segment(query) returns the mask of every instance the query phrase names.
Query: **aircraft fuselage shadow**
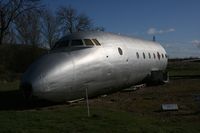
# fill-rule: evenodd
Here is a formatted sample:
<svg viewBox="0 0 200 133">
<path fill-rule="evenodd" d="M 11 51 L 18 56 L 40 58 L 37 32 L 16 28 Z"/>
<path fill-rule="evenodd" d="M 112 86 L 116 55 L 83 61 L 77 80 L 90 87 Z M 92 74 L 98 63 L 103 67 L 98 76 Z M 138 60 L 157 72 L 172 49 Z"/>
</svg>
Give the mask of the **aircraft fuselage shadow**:
<svg viewBox="0 0 200 133">
<path fill-rule="evenodd" d="M 6 91 L 0 92 L 0 111 L 11 110 L 23 110 L 36 109 L 44 107 L 52 106 L 57 104 L 59 103 L 55 103 L 43 100 L 33 99 L 25 99 L 22 94 L 19 90 L 14 90 L 16 91 Z"/>
</svg>

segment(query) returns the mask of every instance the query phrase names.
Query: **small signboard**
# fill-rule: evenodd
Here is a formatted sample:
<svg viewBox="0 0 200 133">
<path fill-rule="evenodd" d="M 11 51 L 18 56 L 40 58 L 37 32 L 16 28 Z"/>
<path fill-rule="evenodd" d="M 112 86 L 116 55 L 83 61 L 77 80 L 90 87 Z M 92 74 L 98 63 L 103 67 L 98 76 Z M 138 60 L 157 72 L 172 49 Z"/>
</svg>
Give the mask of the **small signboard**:
<svg viewBox="0 0 200 133">
<path fill-rule="evenodd" d="M 163 111 L 178 111 L 178 105 L 176 104 L 162 104 L 161 107 Z"/>
</svg>

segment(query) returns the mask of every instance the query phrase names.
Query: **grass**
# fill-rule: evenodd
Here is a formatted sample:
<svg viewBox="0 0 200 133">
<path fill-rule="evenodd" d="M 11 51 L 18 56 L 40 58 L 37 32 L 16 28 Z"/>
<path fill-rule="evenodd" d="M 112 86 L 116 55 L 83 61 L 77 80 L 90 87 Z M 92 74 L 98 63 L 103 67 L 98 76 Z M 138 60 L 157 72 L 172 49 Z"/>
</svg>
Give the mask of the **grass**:
<svg viewBox="0 0 200 133">
<path fill-rule="evenodd" d="M 200 130 L 198 121 L 190 121 L 190 119 L 184 118 L 186 119 L 174 117 L 166 118 L 168 117 L 153 117 L 155 116 L 137 114 L 123 111 L 114 111 L 109 109 L 93 108 L 91 109 L 92 115 L 89 119 L 86 115 L 86 109 L 83 107 L 67 107 L 69 108 L 58 107 L 57 109 L 49 110 L 42 110 L 20 111 L 0 111 L 0 121 L 1 125 L 0 126 L 1 132 L 32 133 L 38 132 L 43 133 L 47 133 L 54 132 L 52 133 L 69 132 L 82 132 L 86 133 L 113 132 L 120 133 L 124 132 L 137 133 L 145 132 L 152 133 L 163 133 L 174 132 L 179 133 L 186 132 L 184 133 L 199 132 Z"/>
<path fill-rule="evenodd" d="M 200 74 L 200 62 L 189 62 L 178 61 L 174 62 L 169 62 L 168 66 L 167 70 L 168 69 L 170 76 L 195 76 L 195 75 L 199 76 Z"/>
<path fill-rule="evenodd" d="M 30 106 L 23 104 L 23 99 L 16 90 L 17 90 L 19 82 L 5 83 L 4 84 L 9 90 L 5 96 L 1 95 L 5 93 L 5 88 L 1 86 L 0 97 L 0 133 L 34 133 L 38 132 L 43 133 L 57 133 L 64 132 L 77 133 L 81 132 L 86 133 L 95 133 L 106 132 L 110 133 L 114 132 L 119 133 L 125 132 L 136 133 L 188 133 L 196 133 L 200 132 L 200 101 L 195 101 L 195 95 L 200 94 L 200 90 L 199 88 L 200 84 L 199 79 L 193 79 L 189 80 L 185 79 L 173 80 L 168 84 L 159 86 L 146 87 L 134 92 L 119 92 L 108 96 L 104 98 L 100 97 L 90 100 L 91 113 L 91 117 L 87 118 L 87 109 L 84 101 L 78 103 L 68 104 L 63 104 L 44 106 L 40 106 L 37 104 Z M 177 103 L 180 109 L 179 111 L 171 112 L 162 112 L 159 106 L 163 103 Z M 14 90 L 11 90 L 12 86 Z"/>
<path fill-rule="evenodd" d="M 19 81 L 8 82 L 4 81 L 0 81 L 0 133 L 60 133 L 102 133 L 102 132 L 109 133 L 125 133 L 123 132 L 132 133 L 200 133 L 200 100 L 197 99 L 200 97 L 200 78 L 195 78 L 191 79 L 173 79 L 168 84 L 157 86 L 145 87 L 133 92 L 119 92 L 109 95 L 106 97 L 100 97 L 89 100 L 91 116 L 87 118 L 87 109 L 84 101 L 71 104 L 62 103 L 64 104 L 57 104 L 43 103 L 38 101 L 35 103 L 25 101 L 19 91 L 18 92 Z M 199 75 L 195 71 L 199 72 L 199 68 L 194 68 L 199 65 L 192 64 L 178 65 L 173 64 L 167 68 L 175 75 L 177 74 L 187 75 L 187 70 L 190 71 L 188 75 L 193 74 Z M 162 103 L 176 103 L 179 107 L 179 111 L 165 112 L 161 111 L 160 107 Z M 180 66 L 184 67 L 179 69 Z"/>
</svg>

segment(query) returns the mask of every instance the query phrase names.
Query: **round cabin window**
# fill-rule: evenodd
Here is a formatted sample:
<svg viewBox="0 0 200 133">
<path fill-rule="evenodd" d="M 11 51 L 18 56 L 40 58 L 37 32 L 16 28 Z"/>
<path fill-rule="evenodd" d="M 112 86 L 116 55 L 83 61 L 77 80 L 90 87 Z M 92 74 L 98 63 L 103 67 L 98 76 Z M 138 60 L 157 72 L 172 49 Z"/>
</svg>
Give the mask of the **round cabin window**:
<svg viewBox="0 0 200 133">
<path fill-rule="evenodd" d="M 121 48 L 118 48 L 118 51 L 120 55 L 123 55 L 123 52 Z"/>
</svg>

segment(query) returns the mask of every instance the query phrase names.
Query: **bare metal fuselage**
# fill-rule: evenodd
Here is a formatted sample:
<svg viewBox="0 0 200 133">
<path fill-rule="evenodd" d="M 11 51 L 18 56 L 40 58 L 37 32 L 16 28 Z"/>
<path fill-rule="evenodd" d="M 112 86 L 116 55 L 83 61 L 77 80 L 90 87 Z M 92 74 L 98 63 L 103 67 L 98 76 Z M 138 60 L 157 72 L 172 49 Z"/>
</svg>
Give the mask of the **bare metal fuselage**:
<svg viewBox="0 0 200 133">
<path fill-rule="evenodd" d="M 23 87 L 21 88 L 24 89 L 29 88 L 34 96 L 44 99 L 55 101 L 66 101 L 78 99 L 85 97 L 85 90 L 87 87 L 89 97 L 91 97 L 99 95 L 117 91 L 124 88 L 135 84 L 139 82 L 149 75 L 150 75 L 152 71 L 163 71 L 166 69 L 167 63 L 166 53 L 163 47 L 159 44 L 151 41 L 147 41 L 124 36 L 120 36 L 115 34 L 102 32 L 83 32 L 77 33 L 62 38 L 63 40 L 82 39 L 96 39 L 100 42 L 101 46 L 95 46 L 97 45 L 91 47 L 87 46 L 73 46 L 60 49 L 53 50 L 48 53 L 44 55 L 30 66 L 23 76 L 21 83 Z M 137 52 L 140 56 L 138 58 Z M 156 54 L 156 58 L 154 57 Z"/>
</svg>

